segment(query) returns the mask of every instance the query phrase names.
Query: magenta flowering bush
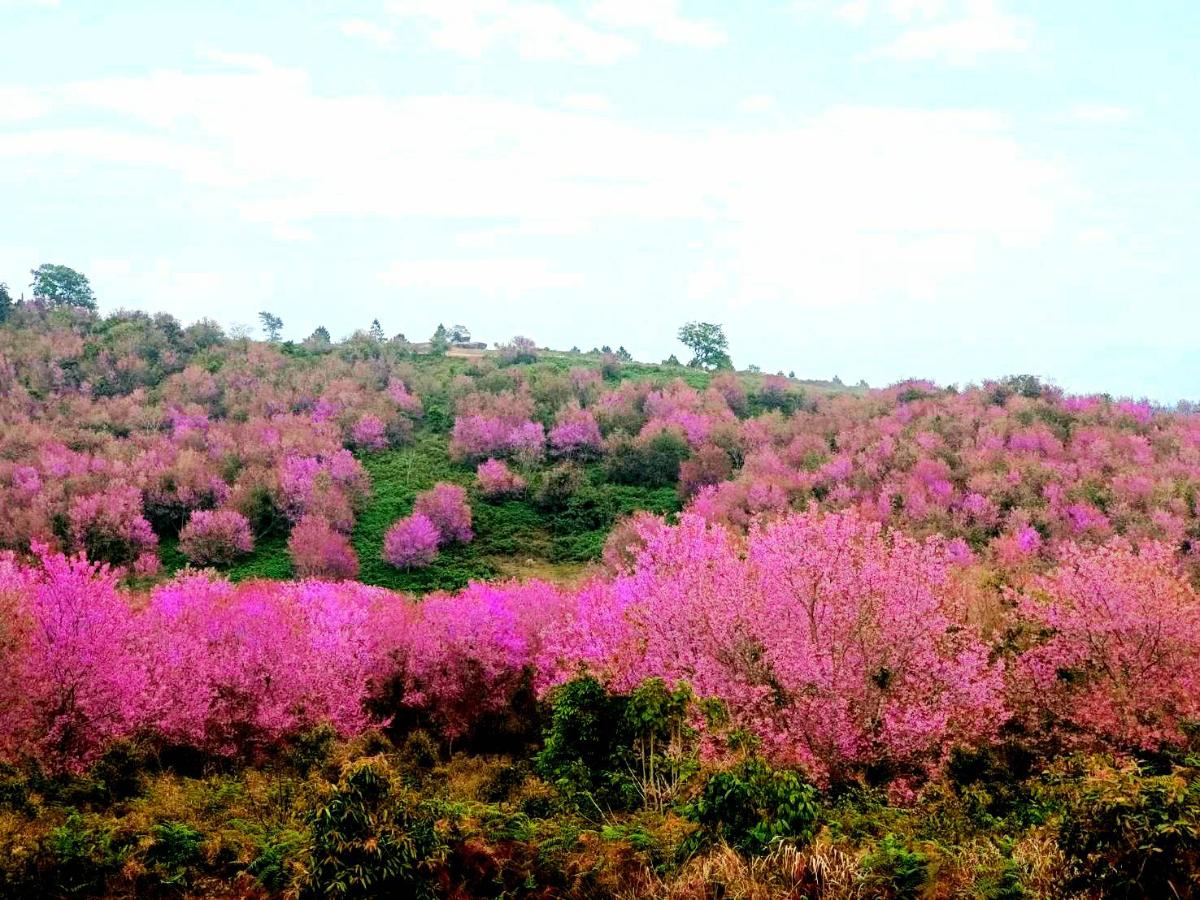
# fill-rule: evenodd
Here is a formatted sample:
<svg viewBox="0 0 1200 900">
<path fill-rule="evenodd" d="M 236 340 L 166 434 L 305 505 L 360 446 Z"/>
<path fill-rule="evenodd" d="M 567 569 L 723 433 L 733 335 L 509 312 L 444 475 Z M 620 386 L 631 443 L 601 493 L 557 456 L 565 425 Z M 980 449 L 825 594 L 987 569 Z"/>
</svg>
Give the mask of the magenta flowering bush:
<svg viewBox="0 0 1200 900">
<path fill-rule="evenodd" d="M 492 458 L 478 465 L 476 472 L 477 481 L 480 492 L 485 498 L 498 498 L 518 495 L 524 492 L 527 486 L 526 480 L 518 474 L 512 471 L 504 461 Z"/>
<path fill-rule="evenodd" d="M 1200 599 L 1179 567 L 1170 547 L 1151 543 L 1136 549 L 1120 541 L 1088 550 L 1073 544 L 1060 549 L 1060 563 L 1051 573 L 1035 578 L 1019 599 L 1019 618 L 1034 631 L 1033 645 L 1021 657 L 1020 702 L 1034 721 L 1046 717 L 1058 726 L 1053 739 L 1091 749 L 1119 748 L 1149 750 L 1186 743 L 1183 726 L 1200 718 Z"/>
<path fill-rule="evenodd" d="M 318 515 L 308 515 L 293 527 L 288 539 L 288 549 L 296 575 L 301 578 L 316 578 L 335 581 L 352 580 L 358 576 L 359 562 L 349 539 Z"/>
<path fill-rule="evenodd" d="M 348 532 L 353 526 L 355 509 L 364 502 L 369 493 L 369 480 L 361 465 L 348 450 L 339 450 L 327 456 L 287 456 L 282 460 L 279 477 L 279 488 L 282 510 L 290 521 L 296 522 L 310 514 L 322 516 L 339 531 Z"/>
<path fill-rule="evenodd" d="M 0 754 L 11 760 L 34 759 L 52 771 L 79 771 L 103 752 L 108 745 L 136 731 L 142 720 L 141 703 L 148 677 L 141 664 L 132 608 L 116 589 L 116 575 L 108 566 L 53 554 L 43 547 L 34 547 L 40 558 L 37 566 L 22 566 L 11 556 L 0 555 L 0 609 L 4 639 L 0 644 Z"/>
<path fill-rule="evenodd" d="M 130 563 L 139 556 L 152 551 L 157 547 L 158 539 L 147 519 L 142 514 L 141 492 L 130 486 L 112 486 L 99 493 L 78 496 L 71 501 L 68 510 L 69 536 L 68 549 L 94 560 L 118 565 Z"/>
<path fill-rule="evenodd" d="M 600 391 L 603 381 L 601 373 L 593 369 L 578 367 L 572 367 L 568 374 L 572 387 L 578 400 L 584 404 L 590 403 Z"/>
<path fill-rule="evenodd" d="M 922 778 L 939 770 L 953 748 L 978 746 L 991 737 L 1005 720 L 1003 665 L 992 661 L 979 633 L 951 616 L 948 548 L 940 541 L 917 542 L 850 514 L 824 516 L 810 512 L 753 529 L 745 546 L 730 532 L 687 516 L 676 529 L 648 523 L 640 527 L 640 547 L 633 569 L 607 583 L 595 583 L 579 593 L 573 624 L 547 641 L 547 657 L 539 668 L 542 678 L 569 677 L 581 664 L 620 690 L 630 689 L 648 677 L 688 681 L 700 696 L 723 699 L 736 722 L 756 733 L 774 758 L 800 765 L 818 780 L 851 778 L 867 768 L 886 768 L 899 777 Z"/>
<path fill-rule="evenodd" d="M 465 490 L 460 486 L 440 481 L 433 488 L 418 495 L 414 504 L 414 516 L 423 516 L 431 522 L 439 534 L 441 543 L 469 543 L 473 538 L 471 509 L 467 501 Z"/>
<path fill-rule="evenodd" d="M 403 668 L 396 673 L 404 706 L 424 712 L 445 736 L 453 740 L 467 733 L 482 720 L 508 710 L 517 691 L 524 685 L 547 637 L 568 613 L 567 599 L 557 588 L 541 582 L 513 583 L 498 585 L 473 584 L 460 594 L 431 596 L 422 603 L 419 618 L 411 625 L 407 637 Z"/>
<path fill-rule="evenodd" d="M 414 514 L 396 521 L 385 534 L 382 553 L 384 560 L 393 566 L 403 569 L 423 568 L 433 562 L 436 558 L 443 537 L 431 518 L 419 513 Z"/>
<path fill-rule="evenodd" d="M 132 737 L 224 756 L 269 754 L 306 729 L 325 722 L 347 735 L 410 713 L 453 740 L 485 727 L 531 684 L 541 691 L 580 672 L 591 672 L 618 691 L 651 677 L 687 681 L 699 696 L 721 701 L 735 724 L 755 735 L 772 760 L 800 766 L 819 783 L 882 777 L 900 796 L 926 779 L 939 777 L 950 752 L 984 746 L 1015 716 L 1032 740 L 1099 750 L 1152 750 L 1180 744 L 1197 710 L 1200 602 L 1167 545 L 1062 547 L 1062 564 L 1016 591 L 1006 632 L 1024 639 L 990 644 L 961 594 L 963 567 L 978 564 L 962 541 L 908 538 L 852 511 L 830 514 L 812 510 L 752 526 L 746 535 L 689 514 L 677 526 L 643 515 L 611 542 L 611 572 L 569 590 L 537 582 L 477 585 L 416 604 L 390 592 L 343 581 L 229 583 L 206 575 L 187 575 L 153 589 L 148 600 L 117 589 L 116 571 L 39 549 L 36 564 L 0 555 L 0 758 L 77 772 L 114 742 Z M 440 534 L 424 515 L 402 520 L 406 558 L 435 551 Z M 304 528 L 340 538 L 336 530 L 305 519 Z M 708 751 L 725 752 L 714 733 Z"/>
<path fill-rule="evenodd" d="M 557 456 L 578 457 L 597 456 L 601 451 L 603 440 L 599 426 L 593 414 L 589 410 L 582 408 L 576 401 L 564 406 L 558 413 L 555 426 L 549 432 L 549 444 Z"/>
<path fill-rule="evenodd" d="M 233 510 L 199 510 L 192 513 L 187 524 L 180 533 L 179 550 L 192 563 L 203 566 L 224 566 L 253 551 L 254 543 L 249 523 L 245 516 Z"/>
<path fill-rule="evenodd" d="M 357 420 L 351 429 L 350 440 L 355 448 L 368 451 L 379 451 L 387 448 L 389 444 L 386 425 L 380 417 L 370 413 L 365 413 Z"/>
<path fill-rule="evenodd" d="M 512 456 L 531 462 L 538 460 L 543 456 L 545 447 L 545 432 L 541 423 L 528 421 L 511 423 L 502 419 L 477 416 L 456 417 L 452 435 L 451 453 L 454 458 L 461 460 L 477 459 L 492 456 Z"/>
<path fill-rule="evenodd" d="M 261 582 L 238 586 L 193 575 L 157 589 L 137 625 L 147 651 L 147 686 L 140 702 L 145 720 L 159 739 L 223 755 L 253 756 L 316 724 L 328 723 L 344 734 L 354 734 L 374 721 L 362 704 L 378 658 L 370 612 L 383 598 L 383 592 L 357 585 L 336 585 L 311 582 L 288 584 Z"/>
<path fill-rule="evenodd" d="M 456 401 L 456 416 L 451 436 L 450 453 L 452 459 L 461 461 L 480 460 L 490 457 L 517 457 L 529 462 L 541 459 L 545 451 L 545 431 L 540 422 L 531 421 L 534 409 L 534 399 L 527 389 L 504 390 L 494 394 L 474 391 L 465 394 Z"/>
<path fill-rule="evenodd" d="M 413 418 L 420 418 L 423 414 L 423 404 L 420 398 L 411 392 L 402 380 L 393 377 L 389 382 L 387 390 L 388 396 L 402 412 Z"/>
</svg>

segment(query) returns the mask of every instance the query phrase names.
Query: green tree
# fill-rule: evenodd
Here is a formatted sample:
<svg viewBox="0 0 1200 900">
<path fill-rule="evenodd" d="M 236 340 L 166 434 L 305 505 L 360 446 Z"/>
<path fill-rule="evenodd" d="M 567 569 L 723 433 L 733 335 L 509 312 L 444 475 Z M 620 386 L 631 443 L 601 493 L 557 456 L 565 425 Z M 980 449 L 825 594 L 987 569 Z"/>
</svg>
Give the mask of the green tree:
<svg viewBox="0 0 1200 900">
<path fill-rule="evenodd" d="M 4 282 L 0 282 L 0 324 L 4 324 L 11 315 L 14 307 L 14 303 L 10 294 L 7 286 Z"/>
<path fill-rule="evenodd" d="M 329 331 L 323 326 L 318 326 L 304 342 L 304 345 L 315 348 L 326 348 L 330 346 L 331 342 L 331 337 Z"/>
<path fill-rule="evenodd" d="M 443 324 L 439 323 L 434 333 L 430 339 L 430 343 L 432 352 L 440 355 L 445 353 L 449 347 L 450 342 L 449 333 Z"/>
<path fill-rule="evenodd" d="M 92 310 L 96 309 L 95 297 L 87 278 L 82 274 L 66 266 L 53 264 L 44 264 L 31 271 L 32 278 L 31 287 L 35 298 L 46 302 L 53 306 L 67 306 Z"/>
<path fill-rule="evenodd" d="M 632 355 L 622 346 L 619 346 L 616 352 L 616 355 L 619 360 L 623 362 L 631 362 L 633 359 Z"/>
<path fill-rule="evenodd" d="M 368 333 L 372 340 L 382 343 L 385 338 L 384 332 L 378 319 L 373 319 Z"/>
<path fill-rule="evenodd" d="M 277 343 L 280 339 L 283 322 L 281 318 L 269 312 L 263 311 L 259 313 L 259 318 L 270 342 Z"/>
<path fill-rule="evenodd" d="M 471 341 L 471 333 L 464 325 L 456 324 L 449 330 L 448 335 L 449 340 L 453 343 L 466 343 Z"/>
<path fill-rule="evenodd" d="M 689 366 L 707 369 L 731 369 L 732 364 L 728 351 L 728 341 L 720 324 L 693 321 L 683 325 L 678 332 L 678 339 L 694 353 L 693 359 L 689 362 Z"/>
</svg>

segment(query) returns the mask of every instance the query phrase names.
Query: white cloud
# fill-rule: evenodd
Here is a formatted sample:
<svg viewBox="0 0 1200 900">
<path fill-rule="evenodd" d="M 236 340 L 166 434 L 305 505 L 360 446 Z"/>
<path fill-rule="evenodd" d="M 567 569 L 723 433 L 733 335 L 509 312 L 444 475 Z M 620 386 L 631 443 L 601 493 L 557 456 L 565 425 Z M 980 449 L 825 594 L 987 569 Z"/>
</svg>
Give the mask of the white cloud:
<svg viewBox="0 0 1200 900">
<path fill-rule="evenodd" d="M 1100 245 L 1112 243 L 1115 237 L 1109 228 L 1098 226 L 1083 229 L 1079 231 L 1076 237 L 1077 242 L 1084 245 Z"/>
<path fill-rule="evenodd" d="M 859 26 L 865 23 L 870 13 L 870 7 L 869 0 L 851 0 L 838 4 L 833 10 L 833 17 L 850 25 Z"/>
<path fill-rule="evenodd" d="M 1032 46 L 1032 22 L 1004 11 L 1001 0 L 795 0 L 792 9 L 801 14 L 825 14 L 838 21 L 857 28 L 871 25 L 871 35 L 883 29 L 897 32 L 889 41 L 860 55 L 864 59 L 890 59 L 900 61 L 936 61 L 957 65 L 973 64 L 986 55 L 1024 52 Z"/>
<path fill-rule="evenodd" d="M 968 112 L 845 108 L 831 110 L 802 129 L 746 150 L 755 169 L 731 196 L 727 214 L 734 226 L 723 237 L 730 279 L 722 292 L 740 303 L 775 301 L 821 306 L 868 302 L 891 293 L 927 301 L 947 282 L 974 269 L 978 257 L 999 247 L 1037 242 L 1053 228 L 1061 172 L 1027 157 L 1009 135 L 1003 118 Z"/>
<path fill-rule="evenodd" d="M 512 225 L 464 231 L 455 237 L 455 246 L 460 248 L 481 249 L 492 249 L 511 239 L 518 238 L 578 237 L 588 232 L 590 228 L 587 222 L 577 219 L 562 219 L 558 220 L 525 220 Z"/>
<path fill-rule="evenodd" d="M 239 315 L 245 315 L 245 305 L 250 299 L 256 286 L 240 284 L 226 273 L 181 268 L 174 262 L 163 259 L 140 259 L 101 257 L 87 261 L 86 270 L 99 295 L 106 298 L 116 306 L 154 310 L 160 310 L 166 297 L 174 309 L 201 310 L 222 320 Z M 259 290 L 264 286 L 260 279 Z"/>
<path fill-rule="evenodd" d="M 47 113 L 50 107 L 46 99 L 41 92 L 33 90 L 20 86 L 6 86 L 0 85 L 0 121 L 8 120 L 13 121 L 39 118 Z"/>
<path fill-rule="evenodd" d="M 899 18 L 911 17 L 918 9 L 928 18 L 936 18 L 936 22 L 910 27 L 900 33 L 893 41 L 866 54 L 867 58 L 886 58 L 901 61 L 935 60 L 957 65 L 973 64 L 982 56 L 1000 53 L 1019 53 L 1028 50 L 1031 45 L 1031 24 L 1025 20 L 1006 13 L 995 0 L 964 0 L 962 14 L 945 21 L 946 9 L 943 5 L 907 3 L 902 6 Z"/>
<path fill-rule="evenodd" d="M 1083 104 L 1075 106 L 1071 111 L 1070 117 L 1076 121 L 1100 124 L 1118 124 L 1126 121 L 1132 116 L 1132 110 L 1126 107 L 1114 105 L 1090 104 Z"/>
<path fill-rule="evenodd" d="M 627 30 L 644 30 L 656 39 L 666 43 L 702 47 L 713 47 L 723 44 L 728 40 L 724 30 L 716 23 L 710 20 L 688 19 L 681 14 L 678 0 L 594 0 L 587 9 L 587 15 L 591 20 L 613 28 Z"/>
<path fill-rule="evenodd" d="M 396 261 L 380 276 L 383 282 L 391 287 L 433 290 L 456 290 L 467 289 L 485 294 L 513 297 L 532 291 L 578 287 L 583 281 L 582 275 L 557 271 L 549 261 L 540 259 L 500 258 L 479 259 L 434 259 Z"/>
<path fill-rule="evenodd" d="M 678 0 L 591 0 L 579 14 L 562 4 L 540 0 L 393 0 L 387 8 L 392 18 L 399 23 L 416 23 L 426 29 L 430 41 L 440 49 L 470 58 L 479 58 L 496 49 L 511 50 L 525 60 L 560 60 L 597 65 L 612 64 L 633 54 L 638 48 L 635 37 L 647 37 L 664 43 L 706 48 L 724 44 L 728 38 L 719 24 L 710 20 L 688 18 L 682 14 Z M 355 29 L 364 37 L 368 32 L 391 35 L 393 29 L 362 21 Z"/>
<path fill-rule="evenodd" d="M 441 49 L 464 57 L 479 58 L 495 48 L 511 49 L 525 60 L 558 60 L 600 65 L 611 64 L 634 53 L 637 44 L 623 36 L 601 31 L 572 16 L 558 6 L 547 2 L 521 2 L 517 0 L 396 0 L 388 6 L 392 16 L 401 21 L 415 21 L 427 26 L 431 42 Z"/>
<path fill-rule="evenodd" d="M 949 0 L 891 0 L 888 7 L 889 11 L 894 18 L 902 22 L 908 22 L 918 18 L 928 20 L 937 18 L 947 12 L 949 8 Z"/>
<path fill-rule="evenodd" d="M 395 42 L 395 33 L 390 29 L 373 22 L 362 19 L 351 19 L 341 23 L 339 27 L 344 36 L 360 39 L 384 48 L 392 46 Z"/>
<path fill-rule="evenodd" d="M 499 259 L 428 259 L 400 263 L 387 274 L 393 284 L 505 292 L 564 289 L 580 284 L 580 276 L 555 266 L 555 259 L 514 259 L 506 244 L 529 235 L 558 234 L 543 246 L 557 249 L 593 228 L 684 224 L 698 234 L 712 271 L 697 275 L 691 288 L 742 302 L 860 303 L 896 290 L 918 298 L 932 296 L 990 251 L 1042 240 L 1054 226 L 1060 207 L 1071 201 L 1063 172 L 1033 155 L 1015 139 L 1005 118 L 982 111 L 843 107 L 804 119 L 753 127 L 673 130 L 632 123 L 617 115 L 471 96 L 371 97 L 317 95 L 304 73 L 251 60 L 201 73 L 169 71 L 71 84 L 49 94 L 57 107 L 48 118 L 27 122 L 0 143 L 8 172 L 32 165 L 105 167 L 114 164 L 166 170 L 205 187 L 205 198 L 284 238 L 316 236 L 330 216 L 460 223 L 463 249 L 486 248 Z M 77 112 L 85 120 L 111 119 L 106 128 L 62 126 Z"/>
<path fill-rule="evenodd" d="M 564 106 L 570 109 L 587 112 L 609 112 L 613 110 L 613 103 L 607 95 L 599 93 L 573 93 L 565 96 L 562 101 Z"/>
<path fill-rule="evenodd" d="M 743 110 L 750 112 L 764 112 L 772 110 L 777 106 L 776 101 L 774 97 L 764 94 L 759 94 L 746 97 L 742 100 L 740 105 Z"/>
</svg>

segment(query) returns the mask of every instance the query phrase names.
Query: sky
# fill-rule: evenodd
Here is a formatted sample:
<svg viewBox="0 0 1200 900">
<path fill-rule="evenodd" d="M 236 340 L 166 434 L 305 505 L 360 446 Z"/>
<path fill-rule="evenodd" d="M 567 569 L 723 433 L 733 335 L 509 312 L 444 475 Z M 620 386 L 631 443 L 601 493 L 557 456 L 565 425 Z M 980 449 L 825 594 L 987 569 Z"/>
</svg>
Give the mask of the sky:
<svg viewBox="0 0 1200 900">
<path fill-rule="evenodd" d="M 647 362 L 684 352 L 674 335 L 688 319 L 723 323 L 735 365 L 878 385 L 921 376 L 946 384 L 1031 372 L 1071 390 L 1173 401 L 1200 398 L 1200 10 L 1194 0 L 577 0 L 254 0 L 0 0 L 0 279 L 18 294 L 41 262 L 65 263 L 90 277 L 102 310 L 137 309 L 253 326 L 264 309 L 284 319 L 284 338 L 301 339 L 322 324 L 337 338 L 379 320 L 386 332 L 424 340 L 439 323 L 467 325 L 477 339 L 496 343 L 521 333 L 553 348 L 621 346 Z"/>
</svg>

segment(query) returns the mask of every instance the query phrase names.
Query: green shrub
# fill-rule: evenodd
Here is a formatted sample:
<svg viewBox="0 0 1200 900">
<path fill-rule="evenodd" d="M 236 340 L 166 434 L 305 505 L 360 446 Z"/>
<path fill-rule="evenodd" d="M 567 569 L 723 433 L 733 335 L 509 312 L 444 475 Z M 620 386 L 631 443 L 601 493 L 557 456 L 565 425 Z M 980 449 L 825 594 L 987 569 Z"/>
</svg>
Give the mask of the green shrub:
<svg viewBox="0 0 1200 900">
<path fill-rule="evenodd" d="M 62 826 L 52 829 L 45 846 L 45 857 L 50 861 L 50 869 L 45 875 L 43 884 L 49 894 L 82 895 L 95 895 L 105 893 L 108 878 L 119 871 L 129 854 L 129 848 L 118 843 L 112 829 L 106 826 L 90 827 L 78 811 L 71 810 Z"/>
<path fill-rule="evenodd" d="M 1071 886 L 1080 890 L 1097 889 L 1105 896 L 1197 896 L 1200 892 L 1200 766 L 1178 766 L 1164 774 L 1154 774 L 1136 762 L 1118 763 L 1106 758 L 1075 761 L 1070 772 L 1056 779 L 1051 791 L 1063 803 L 1059 845 L 1073 865 L 1074 875 Z"/>
<path fill-rule="evenodd" d="M 401 750 L 402 759 L 412 767 L 423 770 L 431 769 L 437 764 L 439 757 L 439 749 L 437 743 L 425 729 L 417 729 L 406 735 Z"/>
<path fill-rule="evenodd" d="M 985 874 L 976 882 L 975 889 L 981 900 L 1022 900 L 1030 895 L 1023 885 L 1020 866 L 1008 855 L 998 871 Z M 1011 854 L 1011 842 L 1006 849 Z"/>
<path fill-rule="evenodd" d="M 298 865 L 305 839 L 302 833 L 287 828 L 269 834 L 261 843 L 259 853 L 247 868 L 247 872 L 252 876 L 266 889 L 273 892 L 281 892 L 292 884 L 294 871 Z"/>
<path fill-rule="evenodd" d="M 687 815 L 701 826 L 700 839 L 705 840 L 722 840 L 741 852 L 760 855 L 773 843 L 780 839 L 811 840 L 818 817 L 815 788 L 803 781 L 797 771 L 775 769 L 759 758 L 752 757 L 734 767 L 710 775 L 696 800 L 686 809 Z"/>
<path fill-rule="evenodd" d="M 889 833 L 880 841 L 875 850 L 862 860 L 863 873 L 862 886 L 875 891 L 880 891 L 885 896 L 906 900 L 918 897 L 928 878 L 929 860 L 924 853 L 909 848 L 895 835 Z"/>
<path fill-rule="evenodd" d="M 551 696 L 543 748 L 536 758 L 537 771 L 560 790 L 568 800 L 582 804 L 628 805 L 631 786 L 621 767 L 622 745 L 622 724 L 626 703 L 625 698 L 610 694 L 600 682 L 591 676 L 582 676 L 560 685 Z"/>
<path fill-rule="evenodd" d="M 653 808 L 661 811 L 677 799 L 687 779 L 697 771 L 698 746 L 695 732 L 688 723 L 695 699 L 686 684 L 670 688 L 660 679 L 648 679 L 627 695 L 612 694 L 592 676 L 582 676 L 560 686 L 551 697 L 543 748 L 536 760 L 537 772 L 556 786 L 568 800 L 583 810 Z"/>
<path fill-rule="evenodd" d="M 541 474 L 535 485 L 533 492 L 534 502 L 538 509 L 549 512 L 560 511 L 566 508 L 571 499 L 584 486 L 584 477 L 578 466 L 570 463 L 562 463 L 548 469 Z"/>
<path fill-rule="evenodd" d="M 156 825 L 153 830 L 153 842 L 146 854 L 146 862 L 161 879 L 163 884 L 186 885 L 189 869 L 201 861 L 202 834 L 183 823 L 170 821 Z"/>
<path fill-rule="evenodd" d="M 138 794 L 141 783 L 141 775 L 147 763 L 146 753 L 140 748 L 130 743 L 122 741 L 108 748 L 92 767 L 88 774 L 94 786 L 94 790 L 107 802 L 126 800 Z"/>
<path fill-rule="evenodd" d="M 664 430 L 648 440 L 635 440 L 628 438 L 620 438 L 611 442 L 607 450 L 604 462 L 604 471 L 608 480 L 619 484 L 661 487 L 675 484 L 678 479 L 680 463 L 690 455 L 690 450 L 685 439 L 674 431 Z"/>
<path fill-rule="evenodd" d="M 689 686 L 682 684 L 671 690 L 662 679 L 652 678 L 644 681 L 630 694 L 624 712 L 623 723 L 632 758 L 628 767 L 633 773 L 634 786 L 641 798 L 643 805 L 662 811 L 678 798 L 687 780 L 698 771 L 698 750 L 697 733 L 688 720 L 694 707 L 694 697 Z"/>
<path fill-rule="evenodd" d="M 324 724 L 306 731 L 297 736 L 288 749 L 287 760 L 299 773 L 305 774 L 326 764 L 331 757 L 337 734 L 331 726 Z"/>
<path fill-rule="evenodd" d="M 312 859 L 299 896 L 309 898 L 378 896 L 433 897 L 432 871 L 446 851 L 435 829 L 433 813 L 393 782 L 388 765 L 380 758 L 371 758 L 350 763 L 329 799 L 311 816 Z"/>
</svg>

